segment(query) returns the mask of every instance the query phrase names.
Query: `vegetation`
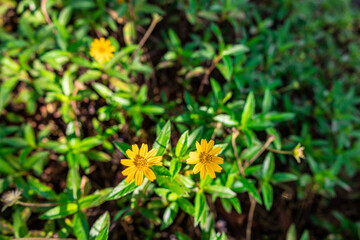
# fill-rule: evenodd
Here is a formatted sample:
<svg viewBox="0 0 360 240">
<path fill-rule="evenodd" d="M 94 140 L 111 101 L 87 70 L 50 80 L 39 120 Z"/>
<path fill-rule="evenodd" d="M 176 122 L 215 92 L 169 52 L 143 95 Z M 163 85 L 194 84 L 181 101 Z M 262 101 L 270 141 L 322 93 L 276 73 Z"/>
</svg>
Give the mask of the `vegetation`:
<svg viewBox="0 0 360 240">
<path fill-rule="evenodd" d="M 3 0 L 0 7 L 0 191 L 2 198 L 2 211 L 0 217 L 0 239 L 27 238 L 122 239 L 360 239 L 359 193 L 360 145 L 360 39 L 360 3 L 352 0 L 288 0 L 266 1 L 228 0 L 176 0 L 164 1 L 128 0 L 20 0 Z"/>
</svg>

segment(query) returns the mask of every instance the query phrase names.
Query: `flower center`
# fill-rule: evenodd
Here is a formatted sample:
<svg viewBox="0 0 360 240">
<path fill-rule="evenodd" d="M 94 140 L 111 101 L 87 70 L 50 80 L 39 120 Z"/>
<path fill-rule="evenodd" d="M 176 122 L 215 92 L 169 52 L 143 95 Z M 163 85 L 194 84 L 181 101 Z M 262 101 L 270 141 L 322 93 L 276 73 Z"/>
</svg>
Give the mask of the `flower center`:
<svg viewBox="0 0 360 240">
<path fill-rule="evenodd" d="M 136 155 L 134 158 L 133 162 L 136 167 L 142 169 L 142 168 L 147 166 L 147 162 L 145 158 L 139 155 Z"/>
<path fill-rule="evenodd" d="M 105 53 L 106 52 L 106 48 L 104 47 L 98 47 L 98 51 L 101 53 Z"/>
<path fill-rule="evenodd" d="M 207 163 L 212 162 L 212 156 L 207 153 L 203 152 L 199 154 L 200 162 L 204 164 Z"/>
</svg>

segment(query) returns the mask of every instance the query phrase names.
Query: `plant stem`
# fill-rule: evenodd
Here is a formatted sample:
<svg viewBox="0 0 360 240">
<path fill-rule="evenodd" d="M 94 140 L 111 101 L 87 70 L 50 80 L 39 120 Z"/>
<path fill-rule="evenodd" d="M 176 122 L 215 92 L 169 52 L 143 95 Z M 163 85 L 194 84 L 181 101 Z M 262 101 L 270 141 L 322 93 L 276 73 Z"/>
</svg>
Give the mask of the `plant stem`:
<svg viewBox="0 0 360 240">
<path fill-rule="evenodd" d="M 28 203 L 20 201 L 17 201 L 17 204 L 24 206 L 31 207 L 48 207 L 57 206 L 57 204 L 55 203 Z"/>
<path fill-rule="evenodd" d="M 204 85 L 209 82 L 208 77 L 209 79 L 209 76 L 214 69 L 216 65 L 222 58 L 222 56 L 220 55 L 218 56 L 216 56 L 213 60 L 211 66 L 207 69 L 206 70 L 200 85 L 198 93 L 199 92 L 200 94 L 203 90 Z"/>
<path fill-rule="evenodd" d="M 136 54 L 143 46 L 147 40 L 150 36 L 152 32 L 159 21 L 160 22 L 162 19 L 162 17 L 156 14 L 153 18 L 151 23 L 145 34 L 140 41 L 138 46 L 136 50 L 134 51 L 129 60 L 133 59 Z"/>
<path fill-rule="evenodd" d="M 239 131 L 235 128 L 233 128 L 232 131 L 233 131 L 232 136 L 232 148 L 233 146 L 235 156 L 239 170 L 242 176 L 245 177 L 244 169 L 243 168 L 242 163 L 239 158 L 236 146 L 236 139 L 239 135 Z"/>
<path fill-rule="evenodd" d="M 250 205 L 250 207 L 249 212 L 247 225 L 246 230 L 246 240 L 251 240 L 252 225 L 254 214 L 255 209 L 256 205 L 256 201 L 253 196 L 250 195 L 250 193 L 249 192 Z"/>
<path fill-rule="evenodd" d="M 266 150 L 276 153 L 283 154 L 287 154 L 291 155 L 294 153 L 292 151 L 280 150 L 275 149 L 271 148 L 267 148 Z"/>
<path fill-rule="evenodd" d="M 245 167 L 246 168 L 248 167 L 261 155 L 275 139 L 275 136 L 271 135 L 269 137 L 258 153 L 254 156 L 252 158 L 250 161 L 246 162 Z"/>
</svg>

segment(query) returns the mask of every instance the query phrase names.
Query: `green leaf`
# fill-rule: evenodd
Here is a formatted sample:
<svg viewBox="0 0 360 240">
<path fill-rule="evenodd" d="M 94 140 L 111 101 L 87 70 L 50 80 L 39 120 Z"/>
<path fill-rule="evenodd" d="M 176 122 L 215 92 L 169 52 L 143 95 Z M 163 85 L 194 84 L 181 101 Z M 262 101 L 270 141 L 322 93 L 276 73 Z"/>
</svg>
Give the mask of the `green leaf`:
<svg viewBox="0 0 360 240">
<path fill-rule="evenodd" d="M 266 156 L 263 164 L 262 173 L 262 177 L 267 181 L 269 181 L 271 178 L 274 172 L 275 166 L 274 156 L 273 153 L 269 152 Z"/>
<path fill-rule="evenodd" d="M 232 204 L 235 210 L 238 214 L 241 214 L 242 212 L 241 205 L 239 199 L 234 197 L 235 198 L 230 198 L 229 200 Z"/>
<path fill-rule="evenodd" d="M 134 181 L 131 183 L 129 184 L 125 181 L 127 180 L 124 180 L 116 186 L 109 194 L 106 199 L 107 201 L 112 200 L 116 200 L 121 198 L 132 192 L 133 190 L 137 188 Z"/>
<path fill-rule="evenodd" d="M 12 91 L 15 87 L 19 80 L 18 77 L 14 77 L 2 82 L 0 85 L 0 113 L 4 109 L 10 99 L 10 96 Z"/>
<path fill-rule="evenodd" d="M 40 216 L 40 219 L 56 219 L 63 218 L 71 214 L 75 214 L 73 213 L 77 212 L 78 208 L 77 204 L 73 203 L 67 203 L 63 204 L 60 205 L 49 210 Z"/>
<path fill-rule="evenodd" d="M 23 208 L 17 208 L 15 212 L 14 212 L 12 216 L 13 222 L 13 226 L 15 238 L 20 238 L 25 237 L 27 236 L 29 231 L 28 230 L 26 223 L 26 221 L 23 216 L 23 212 L 20 210 Z M 24 212 L 26 210 L 25 208 Z"/>
<path fill-rule="evenodd" d="M 99 83 L 93 83 L 92 85 L 96 92 L 102 97 L 106 99 L 107 98 L 111 98 L 113 96 L 113 92 L 110 89 L 104 85 Z"/>
<path fill-rule="evenodd" d="M 198 224 L 201 219 L 201 217 L 206 208 L 206 199 L 204 193 L 202 191 L 198 191 L 196 194 L 195 199 L 195 206 L 194 220 L 196 226 Z"/>
<path fill-rule="evenodd" d="M 48 186 L 41 183 L 40 180 L 31 176 L 28 176 L 27 179 L 31 189 L 41 196 L 47 199 L 55 199 L 57 198 L 57 194 Z"/>
<path fill-rule="evenodd" d="M 188 147 L 189 149 L 193 147 L 194 149 L 195 147 L 195 142 L 199 140 L 200 140 L 201 137 L 203 133 L 204 129 L 204 127 L 202 126 L 200 127 L 199 127 L 192 131 L 193 132 L 189 135 L 188 140 Z"/>
<path fill-rule="evenodd" d="M 249 50 L 247 47 L 241 44 L 236 44 L 238 45 L 234 45 L 229 47 L 222 52 L 222 56 L 236 56 L 246 52 Z"/>
<path fill-rule="evenodd" d="M 50 152 L 43 152 L 37 152 L 28 158 L 22 163 L 22 167 L 26 170 L 28 170 L 34 168 L 39 162 L 43 162 L 48 159 L 49 153 Z"/>
<path fill-rule="evenodd" d="M 255 101 L 254 94 L 251 92 L 250 92 L 247 98 L 243 111 L 241 119 L 241 125 L 242 127 L 246 127 L 251 117 L 254 113 L 255 109 Z"/>
<path fill-rule="evenodd" d="M 186 152 L 188 148 L 188 130 L 182 134 L 177 143 L 175 151 L 175 155 L 178 157 L 182 157 Z"/>
<path fill-rule="evenodd" d="M 175 218 L 179 208 L 176 202 L 172 202 L 165 210 L 164 212 L 163 219 L 160 229 L 162 230 L 166 228 L 172 224 Z"/>
<path fill-rule="evenodd" d="M 62 79 L 62 88 L 63 92 L 66 96 L 70 96 L 71 95 L 74 88 L 73 81 L 71 77 L 71 72 L 69 71 L 65 71 L 64 75 Z"/>
<path fill-rule="evenodd" d="M 231 119 L 231 116 L 226 114 L 221 114 L 216 116 L 215 115 L 214 120 L 223 124 L 226 126 L 231 127 L 239 125 L 237 124 L 239 123 L 235 120 Z"/>
<path fill-rule="evenodd" d="M 270 210 L 271 207 L 273 202 L 273 191 L 272 187 L 268 182 L 264 182 L 261 189 L 264 201 L 264 203 L 266 210 Z"/>
<path fill-rule="evenodd" d="M 173 158 L 171 161 L 170 166 L 170 170 L 169 168 L 171 176 L 174 177 L 180 170 L 182 165 L 181 161 L 177 158 Z"/>
<path fill-rule="evenodd" d="M 269 88 L 268 88 L 265 90 L 264 97 L 262 104 L 262 113 L 266 113 L 270 111 L 272 102 L 272 96 L 271 92 Z"/>
<path fill-rule="evenodd" d="M 300 239 L 301 240 L 309 240 L 310 239 L 309 232 L 308 230 L 305 230 L 302 235 Z"/>
<path fill-rule="evenodd" d="M 71 167 L 68 172 L 67 179 L 67 188 L 72 191 L 73 198 L 76 199 L 78 198 L 78 193 L 80 186 L 80 176 L 77 167 Z"/>
<path fill-rule="evenodd" d="M 114 145 L 128 158 L 129 158 L 126 153 L 126 152 L 129 148 L 131 151 L 132 147 L 129 144 L 121 142 L 114 142 Z"/>
<path fill-rule="evenodd" d="M 294 224 L 290 224 L 292 225 L 290 226 L 286 235 L 286 240 L 295 240 L 297 239 L 296 234 L 296 229 Z"/>
<path fill-rule="evenodd" d="M 111 156 L 103 152 L 94 150 L 92 150 L 88 152 L 87 155 L 91 160 L 99 161 L 103 162 L 107 162 L 111 160 Z"/>
<path fill-rule="evenodd" d="M 90 230 L 90 239 L 93 240 L 97 239 L 102 240 L 107 240 L 108 238 L 109 229 L 110 225 L 110 216 L 108 212 L 107 211 L 99 217 L 92 226 Z"/>
<path fill-rule="evenodd" d="M 151 104 L 143 106 L 141 108 L 141 112 L 145 113 L 143 114 L 148 114 L 159 115 L 164 113 L 165 111 L 165 110 L 162 106 L 158 105 L 153 105 L 155 104 L 149 105 Z"/>
<path fill-rule="evenodd" d="M 73 230 L 77 239 L 82 240 L 88 240 L 89 238 L 89 226 L 84 213 L 83 212 L 79 212 L 75 214 L 73 220 Z"/>
<path fill-rule="evenodd" d="M 132 44 L 133 42 L 136 38 L 136 34 L 134 22 L 130 21 L 128 22 L 127 22 L 123 28 L 124 42 L 125 40 L 126 45 Z"/>
<path fill-rule="evenodd" d="M 272 178 L 271 181 L 275 183 L 278 183 L 292 181 L 296 181 L 298 178 L 298 176 L 294 174 L 290 173 L 285 173 L 285 172 L 283 173 L 275 173 Z"/>
<path fill-rule="evenodd" d="M 156 177 L 157 175 L 156 181 L 158 182 L 159 186 L 167 189 L 174 193 L 175 193 L 181 196 L 186 197 L 188 196 L 188 189 L 181 183 L 176 179 L 174 179 L 169 176 L 159 176 L 155 173 Z"/>
<path fill-rule="evenodd" d="M 210 78 L 212 79 L 210 80 L 213 91 L 215 98 L 218 102 L 221 102 L 223 98 L 222 90 L 220 85 L 214 78 Z"/>
<path fill-rule="evenodd" d="M 102 72 L 97 70 L 88 70 L 88 71 L 81 75 L 78 79 L 79 82 L 87 82 L 92 80 L 96 80 L 100 78 L 102 74 Z"/>
<path fill-rule="evenodd" d="M 275 122 L 287 121 L 292 119 L 296 116 L 294 115 L 296 114 L 288 112 L 282 113 L 275 113 L 269 112 L 271 113 L 267 113 L 264 117 L 265 120 L 267 120 Z"/>
<path fill-rule="evenodd" d="M 241 177 L 240 180 L 241 184 L 242 183 L 244 188 L 248 190 L 248 191 L 256 200 L 259 204 L 262 204 L 262 201 L 260 196 L 255 186 L 245 178 Z"/>
<path fill-rule="evenodd" d="M 218 185 L 206 185 L 208 186 L 204 186 L 204 191 L 208 192 L 209 193 L 218 195 L 221 198 L 232 198 L 236 196 L 236 193 L 234 192 L 229 188 L 224 186 Z"/>
<path fill-rule="evenodd" d="M 25 138 L 27 142 L 30 146 L 34 148 L 35 146 L 36 148 L 36 140 L 34 131 L 30 124 L 26 124 L 28 125 L 25 125 L 25 129 L 24 130 L 25 134 Z"/>
<path fill-rule="evenodd" d="M 156 176 L 166 176 L 170 177 L 171 175 L 168 169 L 162 166 L 153 165 L 155 166 L 151 166 L 151 168 L 154 172 Z"/>
<path fill-rule="evenodd" d="M 85 152 L 88 151 L 94 147 L 100 145 L 102 143 L 102 139 L 101 139 L 97 137 L 87 137 L 81 141 L 79 145 L 79 149 L 81 152 Z"/>
<path fill-rule="evenodd" d="M 0 172 L 6 174 L 11 174 L 15 173 L 15 170 L 11 164 L 6 160 L 0 156 Z"/>
<path fill-rule="evenodd" d="M 184 198 L 181 197 L 177 199 L 177 202 L 181 209 L 188 214 L 192 216 L 194 215 L 194 207 L 191 203 L 191 202 Z"/>
<path fill-rule="evenodd" d="M 170 121 L 167 121 L 167 122 L 162 129 L 156 139 L 153 145 L 153 148 L 157 149 L 157 156 L 161 156 L 163 155 L 170 140 L 171 130 L 171 125 Z"/>
</svg>

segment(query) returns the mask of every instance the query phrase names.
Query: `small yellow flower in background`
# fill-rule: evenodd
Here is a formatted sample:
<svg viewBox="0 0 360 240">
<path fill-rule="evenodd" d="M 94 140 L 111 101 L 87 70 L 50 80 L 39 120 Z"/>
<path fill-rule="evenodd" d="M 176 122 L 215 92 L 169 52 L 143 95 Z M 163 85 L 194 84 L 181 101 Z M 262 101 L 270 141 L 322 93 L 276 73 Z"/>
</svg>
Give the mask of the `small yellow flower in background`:
<svg viewBox="0 0 360 240">
<path fill-rule="evenodd" d="M 300 163 L 301 159 L 300 161 L 300 158 L 305 159 L 305 157 L 303 151 L 306 148 L 302 147 L 301 146 L 300 142 L 299 144 L 297 144 L 295 148 L 293 150 L 293 155 L 297 162 Z"/>
<path fill-rule="evenodd" d="M 143 180 L 143 174 L 151 181 L 155 181 L 156 177 L 153 171 L 148 167 L 155 165 L 162 166 L 162 156 L 155 156 L 158 150 L 154 149 L 148 151 L 148 144 L 142 144 L 140 150 L 135 143 L 132 147 L 132 152 L 129 148 L 126 153 L 130 159 L 121 159 L 121 164 L 128 167 L 121 173 L 125 176 L 127 176 L 126 181 L 130 184 L 135 178 L 135 184 L 138 186 L 142 184 Z"/>
<path fill-rule="evenodd" d="M 194 167 L 193 171 L 194 175 L 200 171 L 200 175 L 201 179 L 205 179 L 206 175 L 207 172 L 211 178 L 215 178 L 216 176 L 215 172 L 221 172 L 222 168 L 218 165 L 223 163 L 223 158 L 216 156 L 215 155 L 219 153 L 222 149 L 219 147 L 215 147 L 214 149 L 214 141 L 210 140 L 208 144 L 206 139 L 202 139 L 200 145 L 198 141 L 196 144 L 197 152 L 190 152 L 189 157 L 189 159 L 187 159 L 187 164 L 196 164 Z"/>
<path fill-rule="evenodd" d="M 90 56 L 94 58 L 101 63 L 105 62 L 106 61 L 110 61 L 114 54 L 112 53 L 115 51 L 115 47 L 111 45 L 111 44 L 110 40 L 106 40 L 103 38 L 99 38 L 101 39 L 94 39 L 92 43 L 91 42 Z"/>
</svg>

